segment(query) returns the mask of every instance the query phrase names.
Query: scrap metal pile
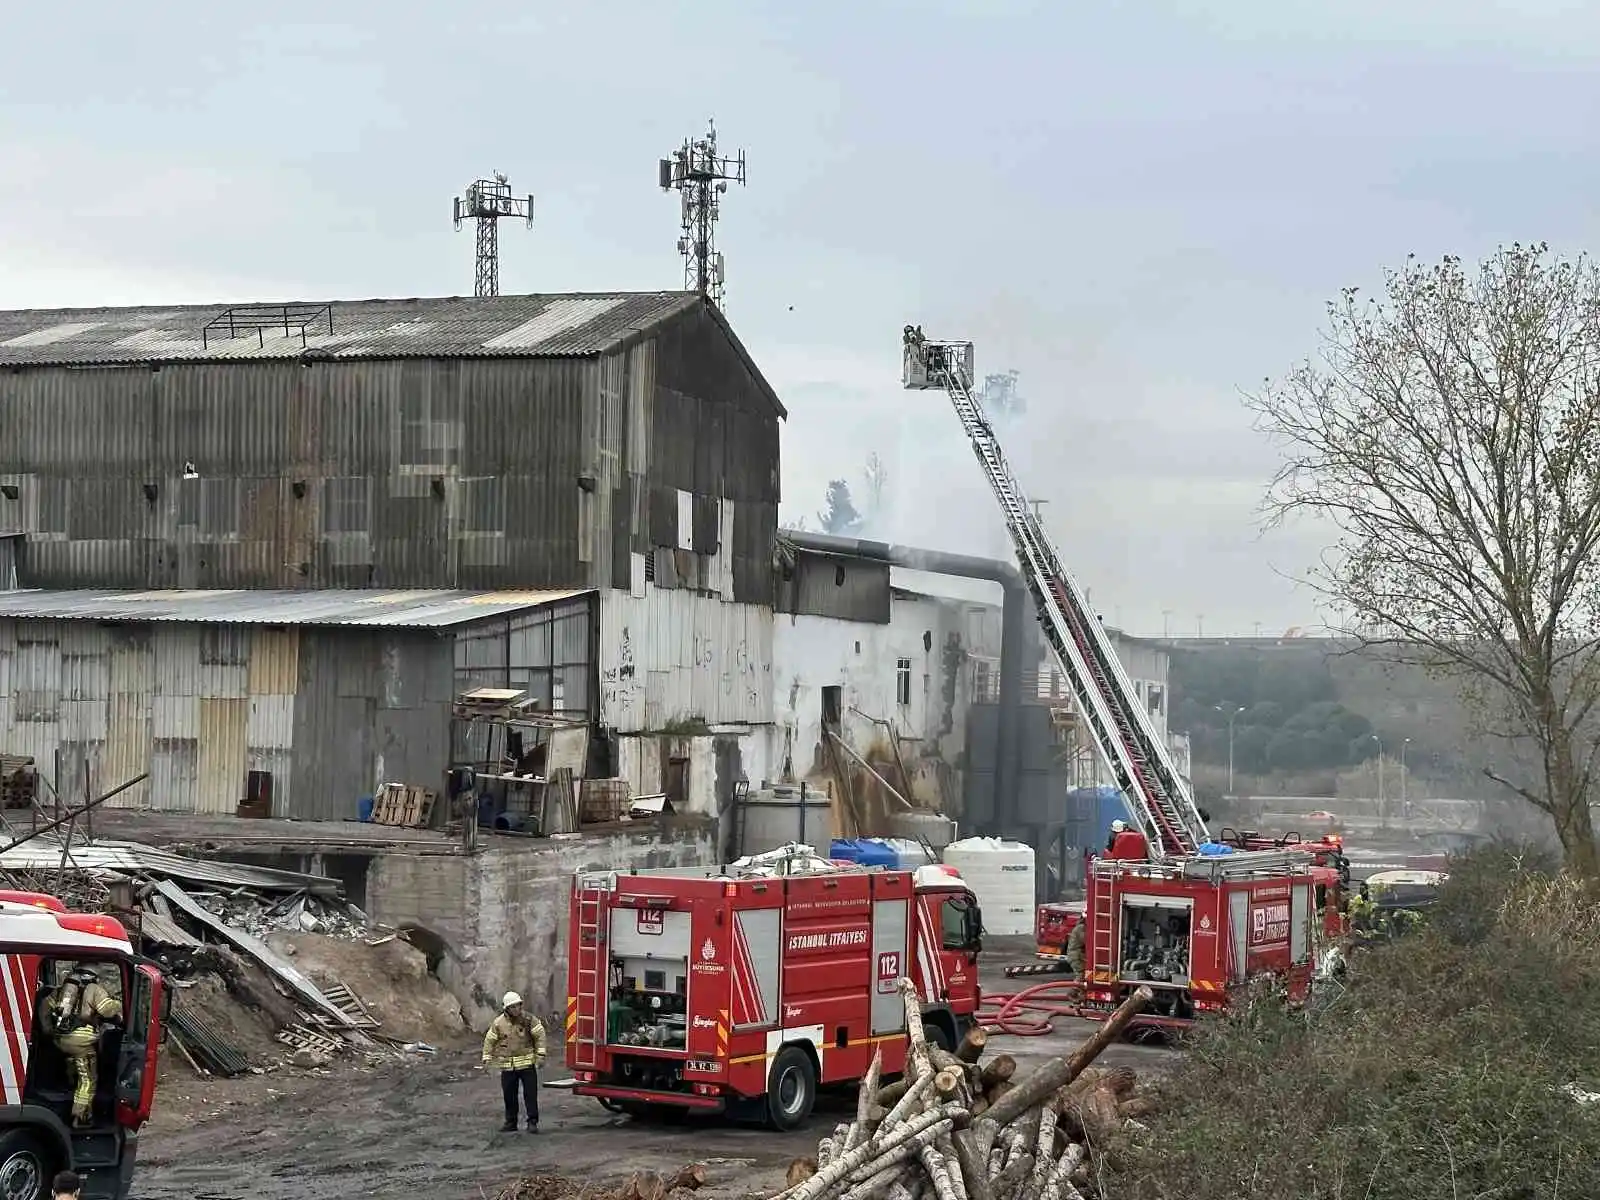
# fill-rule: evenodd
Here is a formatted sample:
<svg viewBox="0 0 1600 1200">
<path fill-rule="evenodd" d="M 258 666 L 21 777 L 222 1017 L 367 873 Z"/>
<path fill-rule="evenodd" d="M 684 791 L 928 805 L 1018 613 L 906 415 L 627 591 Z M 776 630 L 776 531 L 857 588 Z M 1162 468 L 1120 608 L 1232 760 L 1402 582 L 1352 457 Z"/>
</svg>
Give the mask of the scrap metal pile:
<svg viewBox="0 0 1600 1200">
<path fill-rule="evenodd" d="M 900 980 L 911 1043 L 906 1078 L 881 1087 L 877 1057 L 859 1091 L 856 1116 L 820 1142 L 815 1158 L 796 1159 L 789 1167 L 788 1187 L 770 1200 L 1080 1200 L 1093 1191 L 1093 1154 L 1119 1133 L 1138 1128 L 1137 1117 L 1151 1112 L 1152 1100 L 1136 1095 L 1134 1075 L 1126 1070 L 1090 1070 L 1090 1063 L 1117 1038 L 1153 994 L 1142 986 L 1071 1056 L 1052 1060 L 1021 1079 L 1009 1054 L 980 1062 L 987 1041 L 980 1029 L 970 1033 L 954 1055 L 926 1043 L 915 985 Z"/>
</svg>

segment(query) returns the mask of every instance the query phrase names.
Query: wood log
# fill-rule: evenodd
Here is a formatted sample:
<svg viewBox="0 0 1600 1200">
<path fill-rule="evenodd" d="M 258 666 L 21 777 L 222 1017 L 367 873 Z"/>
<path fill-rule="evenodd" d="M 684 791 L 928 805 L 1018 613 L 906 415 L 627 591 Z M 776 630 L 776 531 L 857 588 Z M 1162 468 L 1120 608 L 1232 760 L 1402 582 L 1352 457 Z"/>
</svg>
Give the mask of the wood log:
<svg viewBox="0 0 1600 1200">
<path fill-rule="evenodd" d="M 898 1184 L 910 1194 L 908 1186 L 912 1181 L 906 1162 L 897 1161 L 882 1168 L 850 1186 L 842 1194 L 839 1200 L 874 1200 L 889 1193 Z"/>
<path fill-rule="evenodd" d="M 1121 1035 L 1131 1021 L 1154 998 L 1150 987 L 1141 985 L 1119 1007 L 1071 1056 L 1054 1060 L 1033 1071 L 1012 1090 L 997 1101 L 991 1099 L 991 1109 L 984 1117 L 1003 1127 L 1072 1081 Z"/>
<path fill-rule="evenodd" d="M 891 1130 L 907 1121 L 919 1110 L 928 1091 L 933 1086 L 935 1076 L 931 1073 L 920 1076 L 885 1117 L 880 1128 L 884 1130 Z"/>
<path fill-rule="evenodd" d="M 823 1167 L 813 1176 L 781 1194 L 776 1200 L 817 1200 L 830 1193 L 834 1186 L 866 1163 L 899 1161 L 914 1154 L 922 1145 L 932 1141 L 939 1130 L 952 1126 L 967 1115 L 952 1105 L 944 1109 L 930 1109 L 913 1117 L 902 1125 L 840 1156 Z"/>
<path fill-rule="evenodd" d="M 666 1182 L 666 1189 L 669 1193 L 677 1189 L 697 1190 L 705 1184 L 708 1172 L 703 1164 L 695 1163 L 683 1166 Z"/>
<path fill-rule="evenodd" d="M 924 1030 L 920 996 L 915 985 L 910 979 L 902 977 L 898 983 L 904 1007 L 909 1045 L 908 1062 L 914 1065 L 915 1074 L 922 1074 L 931 1069 L 927 1042 Z"/>
<path fill-rule="evenodd" d="M 842 1148 L 847 1151 L 862 1143 L 867 1137 L 870 1113 L 875 1106 L 873 1102 L 877 1093 L 882 1064 L 882 1050 L 880 1045 L 875 1050 L 867 1072 L 858 1091 L 856 1119 L 847 1132 Z"/>
<path fill-rule="evenodd" d="M 973 1026 L 965 1035 L 957 1049 L 956 1056 L 966 1063 L 977 1063 L 986 1046 L 988 1035 L 981 1026 Z"/>
<path fill-rule="evenodd" d="M 657 1172 L 650 1170 L 641 1170 L 635 1172 L 628 1180 L 621 1192 L 619 1200 L 663 1200 L 666 1194 L 665 1182 Z"/>
<path fill-rule="evenodd" d="M 1052 1165 L 1044 1186 L 1039 1193 L 1039 1200 L 1083 1200 L 1082 1194 L 1071 1181 L 1071 1177 L 1086 1157 L 1086 1148 L 1081 1144 L 1075 1143 L 1068 1146 L 1060 1159 Z"/>
<path fill-rule="evenodd" d="M 949 1068 L 938 1070 L 934 1076 L 933 1089 L 941 1098 L 948 1099 L 956 1096 L 958 1092 L 964 1090 L 964 1074 Z"/>
<path fill-rule="evenodd" d="M 980 1153 L 980 1147 L 972 1131 L 968 1129 L 955 1133 L 952 1138 L 952 1143 L 969 1200 L 995 1200 L 995 1194 L 990 1185 L 990 1175 L 987 1169 L 986 1155 Z M 999 1200 L 1010 1200 L 1002 1196 Z"/>
<path fill-rule="evenodd" d="M 988 1061 L 981 1070 L 981 1079 L 985 1092 L 996 1083 L 1010 1080 L 1015 1072 L 1017 1063 L 1010 1054 L 1001 1054 Z"/>
<path fill-rule="evenodd" d="M 939 1143 L 945 1139 L 938 1139 L 933 1143 L 922 1146 L 919 1155 L 924 1169 L 933 1185 L 937 1200 L 967 1200 L 964 1187 L 958 1187 L 959 1172 L 952 1172 L 950 1164 Z"/>
<path fill-rule="evenodd" d="M 891 1083 L 883 1085 L 878 1092 L 875 1102 L 886 1109 L 892 1109 L 905 1094 L 915 1077 L 907 1075 Z"/>
<path fill-rule="evenodd" d="M 1115 1096 L 1107 1087 L 1091 1089 L 1085 1094 L 1068 1099 L 1064 1106 L 1064 1116 L 1069 1126 L 1080 1134 L 1080 1139 L 1093 1146 L 1103 1144 L 1111 1138 L 1120 1127 L 1122 1121 Z"/>
<path fill-rule="evenodd" d="M 1034 1164 L 1032 1152 L 1026 1151 L 1015 1159 L 996 1175 L 991 1184 L 993 1195 L 998 1198 L 1004 1197 L 1010 1200 L 1020 1194 L 1025 1181 L 1031 1177 Z"/>
<path fill-rule="evenodd" d="M 1050 1169 L 1055 1160 L 1055 1139 L 1058 1116 L 1053 1097 L 1052 1102 L 1044 1104 L 1040 1111 L 1040 1119 L 1033 1177 L 1033 1187 L 1037 1190 L 1042 1190 L 1046 1183 Z"/>
<path fill-rule="evenodd" d="M 791 1188 L 816 1174 L 819 1165 L 815 1159 L 807 1157 L 796 1157 L 789 1163 L 785 1176 L 785 1184 L 787 1188 Z"/>
<path fill-rule="evenodd" d="M 835 1143 L 831 1137 L 825 1137 L 818 1142 L 816 1157 L 819 1171 L 828 1167 L 834 1159 L 836 1150 Z"/>
<path fill-rule="evenodd" d="M 999 1080 L 988 1087 L 984 1094 L 991 1108 L 1002 1098 L 1014 1090 L 1016 1085 L 1009 1080 Z"/>
</svg>

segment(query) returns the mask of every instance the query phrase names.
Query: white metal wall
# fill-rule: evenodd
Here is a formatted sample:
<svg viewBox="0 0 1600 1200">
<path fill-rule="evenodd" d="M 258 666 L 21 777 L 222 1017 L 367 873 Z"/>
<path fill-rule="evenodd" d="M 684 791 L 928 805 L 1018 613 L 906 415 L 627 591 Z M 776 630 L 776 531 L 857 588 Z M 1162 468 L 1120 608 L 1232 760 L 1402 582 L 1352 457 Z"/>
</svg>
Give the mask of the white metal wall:
<svg viewBox="0 0 1600 1200">
<path fill-rule="evenodd" d="M 640 597 L 618 589 L 600 592 L 601 625 L 599 674 L 601 720 L 620 733 L 662 732 L 699 721 L 711 726 L 768 724 L 772 721 L 773 619 L 769 608 L 735 603 L 683 589 L 659 589 L 646 584 Z"/>
</svg>

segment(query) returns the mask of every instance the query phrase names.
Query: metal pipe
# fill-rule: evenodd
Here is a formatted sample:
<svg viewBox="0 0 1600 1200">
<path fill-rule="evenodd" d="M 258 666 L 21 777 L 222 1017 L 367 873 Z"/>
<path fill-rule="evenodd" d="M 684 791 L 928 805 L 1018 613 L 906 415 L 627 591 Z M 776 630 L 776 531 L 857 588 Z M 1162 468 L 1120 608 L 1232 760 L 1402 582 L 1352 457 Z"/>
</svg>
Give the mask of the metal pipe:
<svg viewBox="0 0 1600 1200">
<path fill-rule="evenodd" d="M 827 735 L 838 743 L 840 747 L 875 778 L 883 786 L 885 790 L 906 808 L 914 811 L 914 806 L 903 796 L 866 760 L 852 748 L 836 733 L 830 730 Z"/>
<path fill-rule="evenodd" d="M 78 816 L 103 803 L 111 798 L 149 778 L 149 773 L 145 772 L 128 780 L 77 809 L 71 809 L 66 814 L 36 829 L 6 846 L 0 847 L 0 850 L 10 850 L 26 843 L 60 826 L 76 820 Z"/>
<path fill-rule="evenodd" d="M 1020 816 L 1020 775 L 1018 771 L 1022 663 L 1031 601 L 1020 570 L 1010 562 L 814 532 L 782 530 L 779 536 L 802 549 L 870 559 L 905 568 L 956 577 L 980 579 L 999 583 L 1003 590 L 1002 634 L 993 815 L 983 832 L 1000 832 Z"/>
</svg>

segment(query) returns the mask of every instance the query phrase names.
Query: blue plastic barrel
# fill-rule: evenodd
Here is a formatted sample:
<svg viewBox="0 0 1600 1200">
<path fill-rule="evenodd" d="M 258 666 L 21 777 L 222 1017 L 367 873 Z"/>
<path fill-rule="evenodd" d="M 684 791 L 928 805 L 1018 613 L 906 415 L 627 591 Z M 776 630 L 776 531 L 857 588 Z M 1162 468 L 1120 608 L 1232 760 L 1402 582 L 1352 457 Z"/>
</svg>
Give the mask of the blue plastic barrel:
<svg viewBox="0 0 1600 1200">
<path fill-rule="evenodd" d="M 362 822 L 368 822 L 372 820 L 375 803 L 374 795 L 367 795 L 359 798 L 357 807 L 358 813 L 357 819 Z"/>
<path fill-rule="evenodd" d="M 875 838 L 854 839 L 835 839 L 831 842 L 829 854 L 832 859 L 854 862 L 864 866 L 897 867 L 898 855 L 894 847 L 883 839 Z"/>
</svg>

